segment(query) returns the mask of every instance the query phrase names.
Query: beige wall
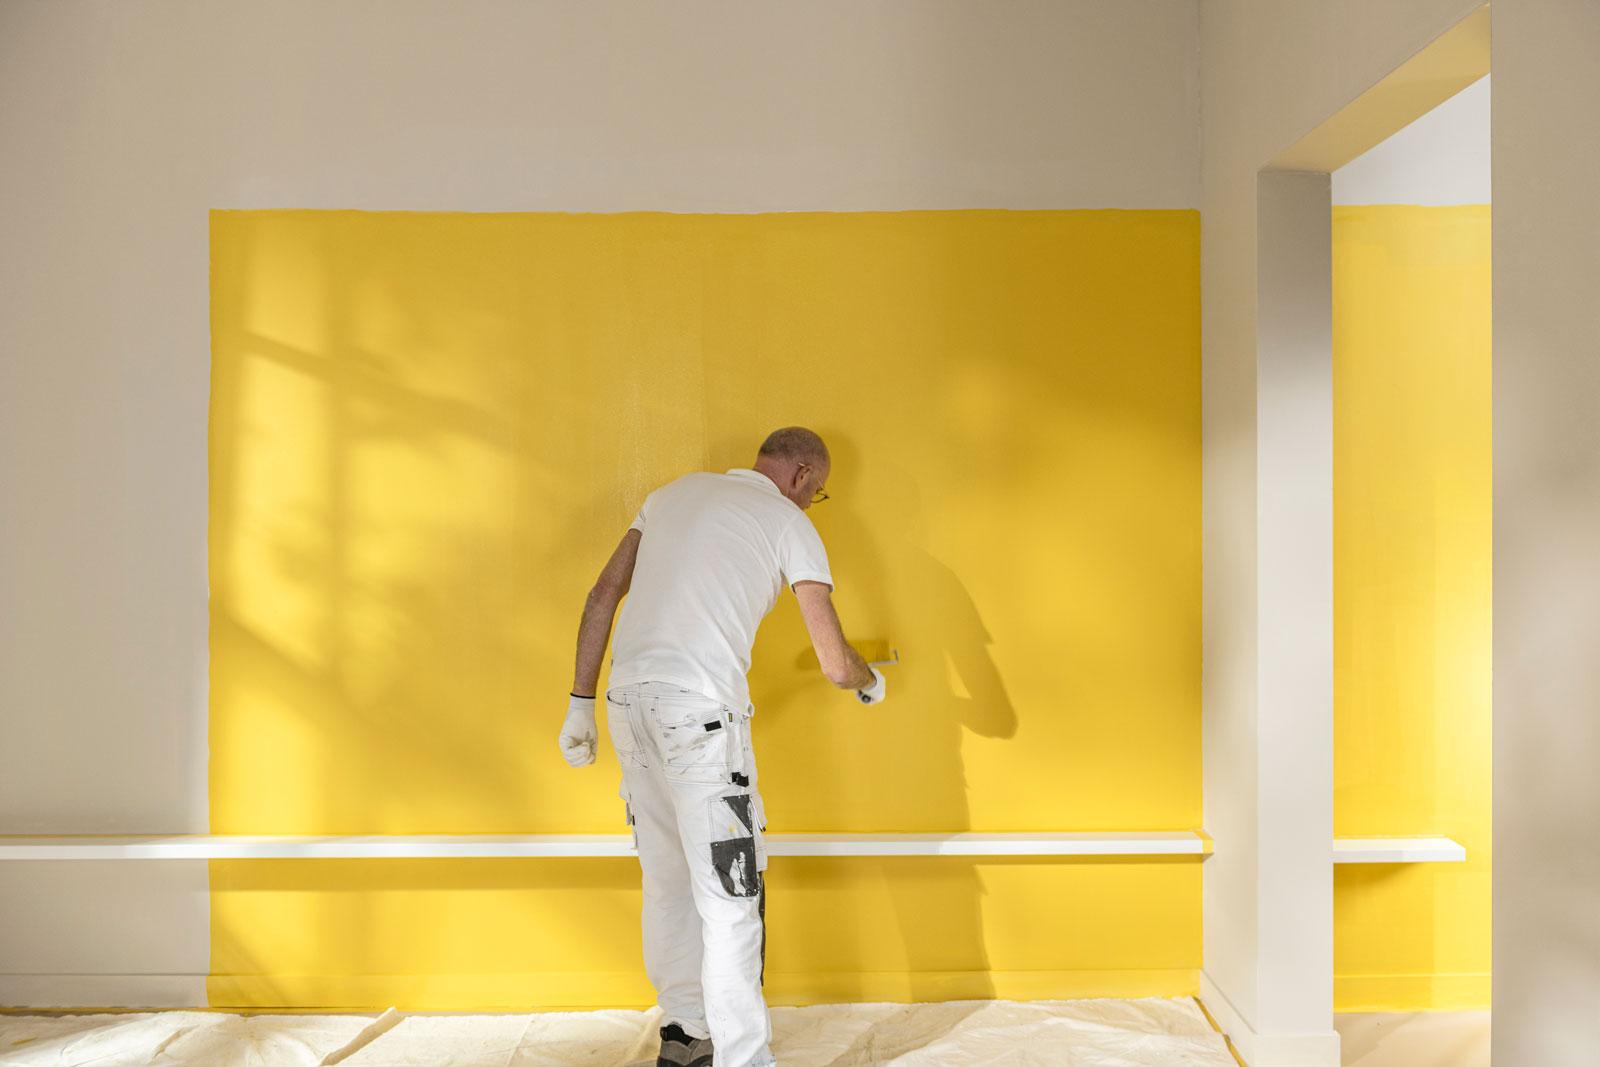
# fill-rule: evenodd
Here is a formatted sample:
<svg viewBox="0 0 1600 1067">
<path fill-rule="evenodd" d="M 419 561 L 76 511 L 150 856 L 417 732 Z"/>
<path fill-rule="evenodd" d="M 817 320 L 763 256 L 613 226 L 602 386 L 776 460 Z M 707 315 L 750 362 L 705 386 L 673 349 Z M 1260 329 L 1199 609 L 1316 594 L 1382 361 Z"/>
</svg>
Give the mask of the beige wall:
<svg viewBox="0 0 1600 1067">
<path fill-rule="evenodd" d="M 1220 845 L 1207 867 L 1207 970 L 1252 1022 L 1257 1017 L 1257 764 L 1256 169 L 1475 6 L 1467 0 L 1287 5 L 1279 0 L 1090 3 L 984 4 L 656 5 L 620 9 L 581 4 L 4 4 L 0 14 L 0 410 L 0 610 L 0 815 L 8 832 L 205 830 L 205 604 L 206 210 L 215 207 L 299 206 L 481 210 L 751 210 L 1204 205 L 1206 818 Z M 1588 0 L 1496 0 L 1494 65 L 1496 600 L 1496 1056 L 1508 1063 L 1562 1064 L 1593 1047 L 1600 944 L 1596 719 L 1594 544 L 1600 544 L 1595 346 L 1600 159 L 1584 120 L 1600 109 L 1600 9 Z M 74 969 L 84 956 L 0 926 L 0 943 L 41 946 L 4 962 L 12 972 Z M 82 929 L 82 940 L 127 938 L 141 901 L 122 887 L 119 910 Z M 203 971 L 205 918 L 190 913 L 163 931 Z M 83 869 L 5 888 L 8 904 L 42 900 L 57 877 L 90 878 Z M 25 906 L 5 909 L 12 925 L 30 921 Z"/>
<path fill-rule="evenodd" d="M 1496 1064 L 1587 1065 L 1600 1059 L 1600 717 L 1600 334 L 1600 140 L 1594 135 L 1594 116 L 1600 113 L 1600 5 L 1590 0 L 1496 0 L 1493 6 L 1493 220 L 1494 710 L 1493 1059 Z"/>
<path fill-rule="evenodd" d="M 1600 201 L 1600 144 L 1587 132 L 1600 101 L 1600 7 L 1587 0 L 1495 0 L 1492 10 L 1494 357 L 1494 1058 L 1499 1064 L 1591 1064 L 1600 1045 L 1600 907 L 1600 791 L 1593 769 L 1600 752 L 1600 675 L 1593 667 L 1600 626 L 1592 605 L 1600 601 L 1600 483 L 1600 315 L 1592 295 L 1600 289 Z M 1287 907 L 1303 906 L 1307 923 L 1322 924 L 1320 893 L 1307 891 L 1301 905 L 1267 894 L 1262 870 L 1284 862 L 1262 842 L 1268 812 L 1285 799 L 1264 786 L 1267 735 L 1284 710 L 1260 700 L 1262 600 L 1275 575 L 1256 508 L 1273 491 L 1257 453 L 1262 391 L 1255 312 L 1258 293 L 1256 171 L 1473 9 L 1474 2 L 1294 5 L 1208 0 L 1202 7 L 1204 178 L 1205 687 L 1207 824 L 1218 840 L 1206 887 L 1207 982 L 1240 1024 L 1260 1033 L 1254 1067 L 1319 1062 L 1316 1041 L 1299 1043 L 1293 1014 L 1313 1008 L 1320 976 L 1306 973 L 1301 994 L 1270 980 L 1279 944 L 1260 936 Z"/>
<path fill-rule="evenodd" d="M 1201 7 L 1203 132 L 1202 269 L 1204 527 L 1203 662 L 1205 820 L 1218 845 L 1206 868 L 1203 995 L 1225 1021 L 1252 1067 L 1338 1064 L 1338 1040 L 1332 1029 L 1331 803 L 1331 347 L 1325 338 L 1331 282 L 1328 258 L 1329 182 L 1326 174 L 1258 176 L 1266 165 L 1476 7 L 1474 0 L 1432 0 L 1401 5 L 1288 4 L 1266 0 L 1206 0 Z"/>
<path fill-rule="evenodd" d="M 0 488 L 0 715 L 0 832 L 204 832 L 206 828 L 206 435 L 209 382 L 208 210 L 283 207 L 497 211 L 751 211 L 975 208 L 1196 208 L 1199 203 L 1198 4 L 1193 0 L 1082 0 L 1078 2 L 688 3 L 186 2 L 0 4 Z M 5 871 L 0 968 L 17 975 L 108 969 L 203 976 L 207 966 L 203 863 L 156 873 L 130 864 L 116 882 L 88 866 Z M 150 976 L 130 1003 L 166 1003 L 192 995 Z M 27 980 L 0 975 L 0 1003 L 21 1003 Z M 194 905 L 172 911 L 175 877 Z M 56 982 L 45 1003 L 79 1003 Z M 160 915 L 155 935 L 134 928 Z"/>
</svg>

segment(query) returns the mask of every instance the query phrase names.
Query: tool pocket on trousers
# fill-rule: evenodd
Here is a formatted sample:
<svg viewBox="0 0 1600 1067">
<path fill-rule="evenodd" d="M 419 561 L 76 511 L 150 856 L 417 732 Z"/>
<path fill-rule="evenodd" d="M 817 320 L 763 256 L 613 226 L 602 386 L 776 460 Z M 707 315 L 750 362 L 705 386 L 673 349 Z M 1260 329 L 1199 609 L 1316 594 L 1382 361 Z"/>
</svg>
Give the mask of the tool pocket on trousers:
<svg viewBox="0 0 1600 1067">
<path fill-rule="evenodd" d="M 613 747 L 618 753 L 619 761 L 635 767 L 644 767 L 647 762 L 630 719 L 630 708 L 626 703 L 614 700 L 608 691 L 605 698 L 608 731 Z"/>
<path fill-rule="evenodd" d="M 755 897 L 760 893 L 761 885 L 756 847 L 758 821 L 753 794 L 740 790 L 721 794 L 710 799 L 710 858 L 724 892 L 733 897 Z"/>
<path fill-rule="evenodd" d="M 619 794 L 624 802 L 625 820 L 631 836 L 633 850 L 638 853 L 638 838 L 636 824 L 636 818 L 631 807 L 631 797 L 625 777 L 619 788 Z"/>
<path fill-rule="evenodd" d="M 764 871 L 768 865 L 768 854 L 766 836 L 767 827 L 763 799 L 758 791 L 751 791 L 754 827 L 753 828 L 754 843 L 757 871 Z"/>
<path fill-rule="evenodd" d="M 708 698 L 687 696 L 682 699 L 658 698 L 654 720 L 665 777 L 679 781 L 709 784 L 729 782 L 732 752 L 728 716 L 721 704 Z"/>
</svg>

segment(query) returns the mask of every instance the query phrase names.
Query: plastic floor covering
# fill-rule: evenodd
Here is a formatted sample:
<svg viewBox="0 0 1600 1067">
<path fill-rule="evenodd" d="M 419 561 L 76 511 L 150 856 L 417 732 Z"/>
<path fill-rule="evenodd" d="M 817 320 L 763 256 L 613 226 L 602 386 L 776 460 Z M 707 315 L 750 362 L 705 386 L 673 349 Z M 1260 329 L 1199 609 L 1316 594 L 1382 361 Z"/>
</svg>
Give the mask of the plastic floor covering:
<svg viewBox="0 0 1600 1067">
<path fill-rule="evenodd" d="M 614 1067 L 655 1064 L 661 1012 L 656 1007 L 646 1011 L 608 1010 L 576 1013 L 496 1014 L 404 1014 L 391 1009 L 381 1015 L 250 1015 L 188 1011 L 63 1015 L 0 1015 L 0 1063 L 8 1067 L 177 1067 L 311 1067 L 336 1063 L 359 1067 Z M 1237 1067 L 1224 1042 L 1191 998 L 1012 1001 L 982 1000 L 916 1004 L 882 1003 L 773 1007 L 773 1050 L 782 1067 L 850 1067 L 873 1064 L 1086 1067 Z"/>
</svg>

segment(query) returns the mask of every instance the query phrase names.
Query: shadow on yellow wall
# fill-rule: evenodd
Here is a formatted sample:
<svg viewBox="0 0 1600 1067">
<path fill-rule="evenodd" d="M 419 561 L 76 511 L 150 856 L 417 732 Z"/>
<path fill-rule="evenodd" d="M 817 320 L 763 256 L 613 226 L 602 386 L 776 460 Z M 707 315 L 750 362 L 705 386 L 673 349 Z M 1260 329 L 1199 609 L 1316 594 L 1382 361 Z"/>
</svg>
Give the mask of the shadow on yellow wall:
<svg viewBox="0 0 1600 1067">
<path fill-rule="evenodd" d="M 926 212 L 741 216 L 268 212 L 213 212 L 211 806 L 214 833 L 622 833 L 614 754 L 572 771 L 555 749 L 582 598 L 646 491 L 688 470 L 747 466 L 766 431 L 794 422 L 818 429 L 834 451 L 833 499 L 811 511 L 831 553 L 847 634 L 900 648 L 887 704 L 866 709 L 822 680 L 791 597 L 762 627 L 751 675 L 756 743 L 771 831 L 1165 829 L 1199 827 L 1199 422 L 1198 217 L 1188 211 Z M 612 860 L 214 862 L 212 1004 L 473 1009 L 639 1005 L 652 999 L 640 969 L 637 863 Z M 1190 992 L 1199 960 L 1199 863 L 777 858 L 769 872 L 769 995 L 775 1001 Z"/>
<path fill-rule="evenodd" d="M 801 795 L 800 813 L 815 803 L 814 818 L 821 827 L 832 798 L 858 796 L 856 804 L 833 812 L 832 830 L 971 830 L 962 734 L 1005 740 L 1016 734 L 1017 717 L 989 648 L 992 640 L 968 591 L 952 571 L 922 546 L 920 493 L 911 472 L 891 463 L 867 464 L 846 432 L 829 437 L 835 471 L 824 523 L 830 543 L 846 547 L 858 588 L 853 599 L 880 606 L 880 638 L 908 651 L 908 659 L 889 671 L 895 701 L 915 708 L 916 759 L 865 765 L 830 758 L 832 749 L 851 745 L 858 730 L 882 734 L 905 728 L 903 723 L 888 726 L 870 709 L 849 720 L 805 764 L 776 771 L 782 796 Z M 916 880 L 905 878 L 906 861 L 880 861 L 881 875 L 905 955 L 906 1000 L 994 997 L 983 933 L 983 879 L 975 863 L 924 862 Z M 760 681 L 751 696 L 763 713 L 803 722 L 813 698 L 764 664 L 751 672 Z M 793 666 L 814 672 L 817 662 L 797 610 L 791 604 L 762 630 L 762 650 L 800 649 Z M 831 999 L 861 999 L 874 994 L 872 987 L 850 982 L 847 971 L 828 988 Z M 904 797 L 914 805 L 889 814 L 878 799 L 884 791 Z M 869 525 L 850 504 L 851 499 L 871 499 L 879 521 Z M 835 946 L 835 959 L 849 958 L 852 944 L 871 944 L 859 933 Z M 892 735 L 867 742 L 872 751 L 894 751 Z M 919 593 L 907 612 L 904 589 Z"/>
</svg>

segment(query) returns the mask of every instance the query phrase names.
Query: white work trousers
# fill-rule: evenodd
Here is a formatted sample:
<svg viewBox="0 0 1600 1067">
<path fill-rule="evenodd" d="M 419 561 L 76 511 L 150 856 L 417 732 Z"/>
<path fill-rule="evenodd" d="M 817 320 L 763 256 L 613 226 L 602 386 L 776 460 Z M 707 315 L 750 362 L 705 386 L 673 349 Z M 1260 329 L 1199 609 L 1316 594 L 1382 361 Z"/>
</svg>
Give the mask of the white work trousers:
<svg viewBox="0 0 1600 1067">
<path fill-rule="evenodd" d="M 621 794 L 642 868 L 642 925 L 644 964 L 667 1023 L 676 1022 L 689 1034 L 714 1041 L 714 1067 L 769 1067 L 777 1062 L 770 1050 L 771 1019 L 763 994 L 765 946 L 765 820 L 749 727 L 750 707 L 735 708 L 672 683 L 646 682 L 616 686 L 606 693 L 609 733 L 622 767 Z"/>
</svg>

